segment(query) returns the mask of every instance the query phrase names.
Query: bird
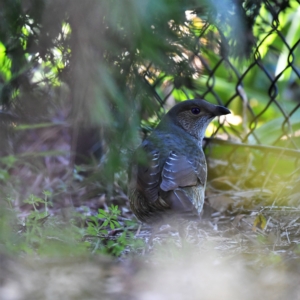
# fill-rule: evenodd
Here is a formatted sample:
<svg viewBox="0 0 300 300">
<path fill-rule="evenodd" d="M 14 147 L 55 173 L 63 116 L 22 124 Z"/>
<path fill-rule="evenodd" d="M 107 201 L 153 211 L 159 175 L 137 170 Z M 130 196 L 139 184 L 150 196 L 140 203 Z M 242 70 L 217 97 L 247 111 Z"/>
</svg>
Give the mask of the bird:
<svg viewBox="0 0 300 300">
<path fill-rule="evenodd" d="M 199 217 L 203 208 L 207 175 L 207 166 L 202 144 L 206 129 L 210 122 L 217 116 L 225 115 L 232 113 L 226 107 L 212 104 L 202 99 L 192 99 L 183 101 L 172 107 L 153 131 L 141 144 L 134 152 L 130 164 L 128 178 L 128 196 L 130 203 L 131 210 L 140 221 L 147 223 L 152 223 L 170 215 L 187 217 L 194 216 Z"/>
</svg>

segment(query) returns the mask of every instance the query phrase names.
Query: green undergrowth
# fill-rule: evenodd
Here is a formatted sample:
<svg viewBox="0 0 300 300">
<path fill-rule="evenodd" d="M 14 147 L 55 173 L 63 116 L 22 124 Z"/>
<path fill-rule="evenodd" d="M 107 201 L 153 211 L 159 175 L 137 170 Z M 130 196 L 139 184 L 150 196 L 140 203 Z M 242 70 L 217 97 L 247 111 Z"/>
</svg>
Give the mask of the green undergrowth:
<svg viewBox="0 0 300 300">
<path fill-rule="evenodd" d="M 97 214 L 91 215 L 76 212 L 75 210 L 70 208 L 62 209 L 56 213 L 51 212 L 51 192 L 44 190 L 43 198 L 33 195 L 31 195 L 22 202 L 28 207 L 29 213 L 19 213 L 13 208 L 11 199 L 7 198 L 6 205 L 2 206 L 0 213 L 0 250 L 13 254 L 25 254 L 43 256 L 75 256 L 95 254 L 108 254 L 114 256 L 122 256 L 129 252 L 135 252 L 144 245 L 141 239 L 135 238 L 135 233 L 137 229 L 138 225 L 135 221 L 121 219 L 121 212 L 116 205 L 111 205 L 107 210 L 99 209 Z"/>
</svg>

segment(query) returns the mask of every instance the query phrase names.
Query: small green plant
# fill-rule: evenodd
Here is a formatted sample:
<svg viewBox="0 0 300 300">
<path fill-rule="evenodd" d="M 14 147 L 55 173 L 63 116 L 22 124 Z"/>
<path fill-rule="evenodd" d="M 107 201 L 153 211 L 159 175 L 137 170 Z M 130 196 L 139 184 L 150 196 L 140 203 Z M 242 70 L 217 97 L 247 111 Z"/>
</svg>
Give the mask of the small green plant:
<svg viewBox="0 0 300 300">
<path fill-rule="evenodd" d="M 22 202 L 29 204 L 33 206 L 31 207 L 35 210 L 30 213 L 30 218 L 34 218 L 47 217 L 48 215 L 48 208 L 49 204 L 51 206 L 53 205 L 51 200 L 49 200 L 52 194 L 50 191 L 44 191 L 43 194 L 44 195 L 44 199 L 43 199 L 32 194 L 26 199 Z M 40 204 L 44 205 L 44 209 L 43 211 L 39 211 L 37 207 L 41 205 Z"/>
<path fill-rule="evenodd" d="M 49 216 L 48 213 L 48 206 L 53 204 L 49 199 L 50 195 L 51 197 L 51 192 L 45 190 L 43 193 L 45 197 L 44 199 L 32 194 L 26 199 L 22 202 L 31 205 L 33 209 L 25 219 L 21 221 L 21 225 L 22 229 L 20 231 L 25 238 L 22 249 L 23 251 L 31 253 L 35 249 L 43 242 L 43 226 Z M 43 209 L 38 208 L 43 204 Z"/>
<path fill-rule="evenodd" d="M 94 216 L 89 217 L 87 222 L 88 226 L 86 230 L 85 238 L 90 240 L 90 244 L 92 249 L 92 253 L 98 252 L 103 253 L 109 253 L 113 255 L 117 256 L 121 255 L 124 250 L 128 247 L 132 249 L 136 249 L 143 246 L 142 240 L 136 239 L 131 231 L 132 229 L 137 228 L 137 223 L 127 220 L 120 222 L 119 220 L 121 212 L 118 208 L 118 206 L 111 205 L 108 209 L 108 211 L 101 209 L 98 210 L 98 214 Z"/>
<path fill-rule="evenodd" d="M 111 205 L 107 210 L 99 209 L 97 214 L 92 216 L 87 217 L 72 211 L 67 220 L 58 214 L 54 216 L 50 214 L 49 207 L 52 206 L 52 195 L 50 191 L 43 191 L 43 198 L 32 194 L 22 202 L 32 206 L 32 211 L 25 218 L 14 214 L 16 218 L 7 220 L 2 222 L 0 230 L 5 230 L 6 237 L 2 233 L 2 243 L 7 245 L 8 250 L 20 253 L 57 256 L 66 255 L 77 255 L 93 253 L 94 254 L 107 254 L 119 256 L 127 250 L 133 250 L 141 248 L 144 245 L 141 239 L 135 238 L 134 234 L 137 228 L 137 223 L 133 221 L 122 218 L 118 206 Z M 9 211 L 14 211 L 13 206 L 13 202 L 11 198 L 7 198 Z M 12 225 L 8 224 L 15 223 Z"/>
<path fill-rule="evenodd" d="M 10 155 L 8 156 L 7 156 L 0 158 L 0 162 L 1 166 L 0 171 L 0 181 L 8 181 L 10 178 L 9 169 L 13 167 L 17 160 L 15 156 Z"/>
<path fill-rule="evenodd" d="M 117 219 L 117 218 L 120 214 L 120 210 L 118 210 L 118 206 L 113 205 L 109 208 L 109 212 L 102 209 L 99 209 L 97 215 L 89 217 L 87 221 L 88 226 L 86 232 L 88 235 L 101 237 L 101 235 L 107 235 L 108 233 L 108 229 L 107 231 L 108 226 L 112 231 L 116 228 L 120 228 L 121 226 Z"/>
<path fill-rule="evenodd" d="M 71 219 L 65 220 L 58 215 L 54 216 L 50 215 L 49 210 L 49 206 L 52 206 L 51 198 L 52 194 L 49 190 L 43 192 L 44 197 L 42 198 L 32 194 L 26 199 L 23 202 L 32 206 L 32 211 L 24 218 L 18 217 L 19 224 L 18 233 L 18 238 L 14 243 L 13 250 L 17 252 L 17 253 L 24 252 L 28 254 L 33 254 L 57 256 L 67 255 L 70 256 L 78 254 L 79 255 L 86 253 L 88 253 L 87 244 L 82 242 L 82 228 Z M 9 246 L 10 250 L 12 247 L 11 242 Z M 8 201 L 10 203 L 9 198 Z"/>
</svg>

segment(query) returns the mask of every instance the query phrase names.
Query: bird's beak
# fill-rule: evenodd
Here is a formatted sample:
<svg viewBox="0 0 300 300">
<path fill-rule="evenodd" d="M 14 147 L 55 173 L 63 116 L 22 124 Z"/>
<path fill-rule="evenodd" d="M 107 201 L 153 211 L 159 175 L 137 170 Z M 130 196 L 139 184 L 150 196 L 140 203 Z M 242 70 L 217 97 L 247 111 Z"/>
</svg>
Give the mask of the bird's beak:
<svg viewBox="0 0 300 300">
<path fill-rule="evenodd" d="M 214 110 L 213 112 L 214 116 L 219 116 L 224 115 L 231 114 L 231 111 L 225 107 L 223 106 L 215 106 Z"/>
</svg>

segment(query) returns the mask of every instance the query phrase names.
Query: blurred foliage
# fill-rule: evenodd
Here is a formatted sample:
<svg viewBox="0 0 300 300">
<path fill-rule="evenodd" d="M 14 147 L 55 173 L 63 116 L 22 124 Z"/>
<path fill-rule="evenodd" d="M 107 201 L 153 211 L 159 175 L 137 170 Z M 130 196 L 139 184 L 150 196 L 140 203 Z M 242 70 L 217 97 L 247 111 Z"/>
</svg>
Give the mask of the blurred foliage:
<svg viewBox="0 0 300 300">
<path fill-rule="evenodd" d="M 262 19 L 275 12 L 282 12 L 281 26 L 286 24 L 294 32 L 298 30 L 286 12 L 290 7 L 295 8 L 295 1 L 207 1 L 188 0 L 184 1 L 171 1 L 127 0 L 116 3 L 112 1 L 90 1 L 86 4 L 81 1 L 35 0 L 20 1 L 14 0 L 0 0 L 0 47 L 1 79 L 0 86 L 2 109 L 17 115 L 19 123 L 33 123 L 49 121 L 68 121 L 72 129 L 72 150 L 76 153 L 76 144 L 85 144 L 78 129 L 94 127 L 102 134 L 94 137 L 102 142 L 98 154 L 106 153 L 108 148 L 106 170 L 111 175 L 123 164 L 122 157 L 118 154 L 121 148 L 133 148 L 137 142 L 137 132 L 140 122 L 163 112 L 159 107 L 166 103 L 169 94 L 177 101 L 200 96 L 205 93 L 206 70 L 198 64 L 216 61 L 220 58 L 226 61 L 230 57 L 236 59 L 235 66 L 240 69 L 245 66 L 239 62 L 251 54 L 261 29 L 266 29 L 264 24 L 258 25 L 257 19 Z M 226 64 L 221 64 L 214 73 L 215 90 L 226 103 L 229 97 L 230 86 Z M 263 74 L 257 68 L 250 71 L 244 81 L 245 89 L 251 98 L 253 93 L 265 93 L 256 86 L 265 87 L 260 78 Z M 231 105 L 234 112 L 240 114 L 239 107 L 234 101 Z M 260 104 L 256 109 L 260 112 L 264 97 L 259 99 Z M 208 92 L 207 99 L 216 102 Z M 263 48 L 261 56 L 267 56 Z M 273 45 L 278 39 L 268 42 Z M 268 113 L 263 121 L 269 120 Z M 221 81 L 227 83 L 222 87 Z"/>
</svg>

